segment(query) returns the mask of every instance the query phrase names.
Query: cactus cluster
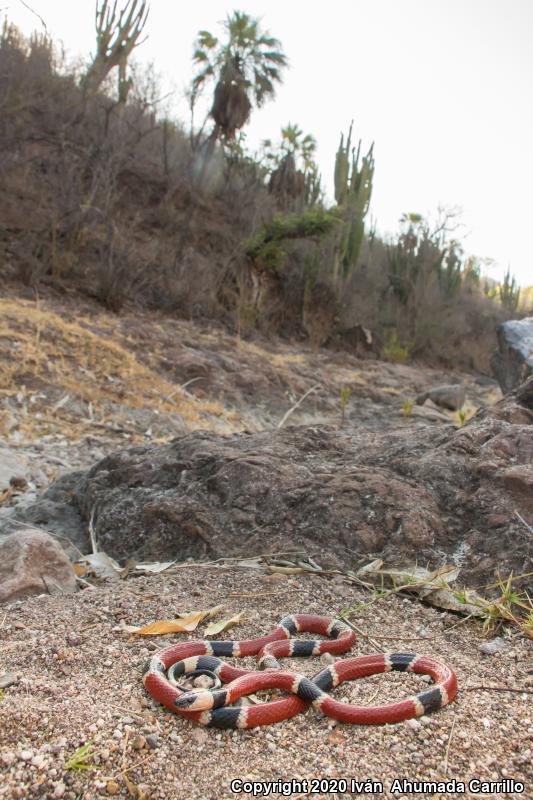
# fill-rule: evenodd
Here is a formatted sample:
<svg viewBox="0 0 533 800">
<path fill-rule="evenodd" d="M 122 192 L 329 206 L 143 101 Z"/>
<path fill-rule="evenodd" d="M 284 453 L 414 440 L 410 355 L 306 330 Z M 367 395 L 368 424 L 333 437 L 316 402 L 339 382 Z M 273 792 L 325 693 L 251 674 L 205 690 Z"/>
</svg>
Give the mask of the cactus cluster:
<svg viewBox="0 0 533 800">
<path fill-rule="evenodd" d="M 453 297 L 460 291 L 464 277 L 463 268 L 463 262 L 461 258 L 461 250 L 456 242 L 451 242 L 443 256 L 442 260 L 439 266 L 438 278 L 441 291 L 449 297 Z"/>
<path fill-rule="evenodd" d="M 507 310 L 514 313 L 518 309 L 520 298 L 520 289 L 515 279 L 511 274 L 509 267 L 505 274 L 503 283 L 498 288 L 500 300 L 503 307 Z"/>
</svg>

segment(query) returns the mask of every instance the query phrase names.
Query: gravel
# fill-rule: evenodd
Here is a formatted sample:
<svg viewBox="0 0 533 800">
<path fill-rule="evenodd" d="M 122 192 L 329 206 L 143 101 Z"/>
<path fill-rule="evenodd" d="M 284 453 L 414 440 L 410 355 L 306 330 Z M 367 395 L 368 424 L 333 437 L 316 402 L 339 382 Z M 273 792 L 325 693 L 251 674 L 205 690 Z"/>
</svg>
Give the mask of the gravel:
<svg viewBox="0 0 533 800">
<path fill-rule="evenodd" d="M 531 643 L 512 631 L 500 632 L 508 647 L 487 657 L 479 650 L 483 639 L 479 625 L 396 596 L 367 605 L 371 597 L 348 585 L 315 576 L 267 576 L 250 571 L 185 568 L 177 575 L 144 577 L 104 584 L 71 596 L 40 596 L 1 607 L 0 616 L 0 672 L 18 676 L 4 689 L 0 706 L 0 800 L 43 798 L 94 800 L 111 796 L 158 800 L 221 800 L 252 795 L 231 790 L 231 781 L 303 781 L 337 779 L 369 781 L 382 781 L 384 790 L 375 797 L 408 797 L 410 792 L 391 792 L 394 779 L 437 781 L 523 781 L 524 791 L 420 793 L 418 797 L 532 797 L 533 709 L 531 699 Z M 164 710 L 144 693 L 141 677 L 152 646 L 164 647 L 179 637 L 140 638 L 124 632 L 122 624 L 135 625 L 222 603 L 228 614 L 246 610 L 246 623 L 223 635 L 225 639 L 264 636 L 287 613 L 307 612 L 336 615 L 344 608 L 360 608 L 352 619 L 374 642 L 359 636 L 352 654 L 371 653 L 377 649 L 423 652 L 452 664 L 458 675 L 460 691 L 456 702 L 434 714 L 400 724 L 375 727 L 347 726 L 326 718 L 313 710 L 277 725 L 246 731 L 224 731 L 202 728 Z M 396 673 L 373 677 L 337 687 L 335 697 L 374 705 L 422 690 L 427 685 L 414 675 Z M 80 746 L 91 744 L 90 769 L 66 769 L 66 763 Z M 286 660 L 285 665 L 311 676 L 324 667 L 320 659 Z M 314 793 L 294 783 L 289 797 L 338 797 L 325 783 Z M 464 689 L 482 685 L 524 690 L 506 693 Z M 202 629 L 178 638 L 202 639 Z M 343 796 L 358 796 L 354 788 Z M 253 658 L 243 662 L 252 668 Z"/>
</svg>

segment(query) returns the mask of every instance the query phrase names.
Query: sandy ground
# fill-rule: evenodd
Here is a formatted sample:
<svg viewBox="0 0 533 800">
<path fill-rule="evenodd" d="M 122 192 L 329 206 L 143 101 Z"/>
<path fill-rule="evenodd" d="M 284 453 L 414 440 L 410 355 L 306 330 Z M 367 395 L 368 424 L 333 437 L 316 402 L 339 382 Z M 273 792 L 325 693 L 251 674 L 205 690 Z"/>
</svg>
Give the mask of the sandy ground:
<svg viewBox="0 0 533 800">
<path fill-rule="evenodd" d="M 94 800 L 115 795 L 157 800 L 222 800 L 253 795 L 232 791 L 231 781 L 301 781 L 269 796 L 330 798 L 360 796 L 352 780 L 381 782 L 366 797 L 533 797 L 533 720 L 531 643 L 512 631 L 504 632 L 506 651 L 488 657 L 479 650 L 484 638 L 478 624 L 396 596 L 367 605 L 371 596 L 339 580 L 313 576 L 269 576 L 246 570 L 222 570 L 188 567 L 174 575 L 136 578 L 106 584 L 68 596 L 41 596 L 4 606 L 0 612 L 0 673 L 14 673 L 18 682 L 4 689 L 0 706 L 0 798 L 67 798 L 71 800 Z M 120 629 L 122 624 L 141 624 L 222 603 L 227 612 L 247 611 L 247 621 L 220 637 L 241 639 L 266 635 L 286 613 L 308 612 L 335 615 L 347 608 L 357 609 L 352 619 L 369 638 L 359 636 L 352 654 L 399 650 L 424 653 L 448 662 L 457 672 L 460 691 L 455 703 L 421 720 L 379 727 L 346 726 L 328 719 L 312 710 L 280 724 L 248 731 L 225 731 L 203 728 L 171 714 L 148 698 L 141 682 L 144 663 L 151 652 L 178 639 L 202 639 L 202 625 L 193 633 L 153 638 L 133 636 Z M 369 705 L 397 699 L 425 688 L 422 678 L 393 672 L 336 688 L 335 697 Z M 464 781 L 468 790 L 443 792 L 392 790 L 394 779 Z M 88 769 L 67 770 L 65 764 L 77 748 L 89 742 L 93 749 Z M 318 659 L 284 661 L 284 665 L 311 676 L 324 666 Z M 478 794 L 467 784 L 474 779 L 504 784 Z M 519 690 L 507 693 L 466 689 L 482 685 Z M 331 784 L 311 785 L 312 779 L 347 780 L 347 786 Z M 511 780 L 524 782 L 524 792 L 512 791 Z"/>
</svg>

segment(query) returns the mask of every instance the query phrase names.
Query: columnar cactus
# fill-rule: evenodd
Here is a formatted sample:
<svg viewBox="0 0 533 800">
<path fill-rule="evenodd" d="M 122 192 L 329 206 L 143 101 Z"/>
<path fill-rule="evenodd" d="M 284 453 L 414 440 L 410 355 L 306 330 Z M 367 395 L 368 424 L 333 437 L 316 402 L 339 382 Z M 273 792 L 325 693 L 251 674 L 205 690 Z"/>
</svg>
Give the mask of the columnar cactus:
<svg viewBox="0 0 533 800">
<path fill-rule="evenodd" d="M 140 44 L 139 40 L 147 20 L 149 8 L 146 0 L 128 0 L 122 8 L 117 12 L 117 0 L 110 6 L 110 0 L 102 0 L 96 4 L 95 26 L 96 30 L 96 54 L 83 80 L 83 85 L 87 94 L 95 94 L 107 76 L 115 67 L 119 67 L 119 99 L 121 103 L 125 102 L 132 82 L 126 78 L 126 67 L 127 61 L 134 48 Z"/>
<path fill-rule="evenodd" d="M 339 288 L 343 285 L 354 269 L 356 265 L 364 233 L 364 221 L 369 209 L 374 171 L 373 143 L 366 154 L 361 158 L 361 139 L 358 143 L 357 150 L 351 146 L 353 122 L 350 126 L 346 144 L 342 133 L 339 148 L 336 155 L 334 178 L 336 202 L 343 213 L 345 227 L 339 246 L 335 268 L 335 277 Z"/>
</svg>

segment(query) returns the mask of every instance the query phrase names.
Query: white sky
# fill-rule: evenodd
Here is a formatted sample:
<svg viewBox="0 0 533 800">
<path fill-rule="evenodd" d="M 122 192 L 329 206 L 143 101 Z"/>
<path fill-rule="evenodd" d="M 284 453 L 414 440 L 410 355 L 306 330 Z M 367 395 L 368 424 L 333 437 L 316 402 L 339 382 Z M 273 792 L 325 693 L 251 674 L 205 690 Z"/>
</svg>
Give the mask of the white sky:
<svg viewBox="0 0 533 800">
<path fill-rule="evenodd" d="M 375 140 L 376 171 L 371 211 L 382 233 L 397 231 L 400 214 L 412 211 L 432 215 L 440 205 L 461 207 L 467 234 L 466 251 L 499 262 L 488 274 L 499 279 L 508 264 L 522 285 L 533 284 L 533 45 L 533 0 L 292 0 L 193 0 L 151 0 L 146 42 L 136 51 L 139 61 L 153 61 L 166 86 L 173 86 L 172 111 L 185 121 L 187 112 L 183 94 L 192 74 L 192 44 L 199 28 L 219 33 L 218 23 L 235 8 L 262 18 L 264 27 L 280 40 L 291 64 L 275 100 L 254 114 L 247 129 L 249 146 L 255 147 L 264 138 L 277 139 L 282 124 L 296 123 L 318 140 L 318 161 L 330 195 L 334 158 L 341 131 L 346 131 L 353 117 L 356 137 L 362 136 L 364 146 Z M 43 17 L 53 38 L 62 40 L 70 56 L 87 57 L 94 48 L 94 0 L 26 0 Z M 19 0 L 4 0 L 0 7 L 26 33 L 41 25 Z"/>
</svg>

